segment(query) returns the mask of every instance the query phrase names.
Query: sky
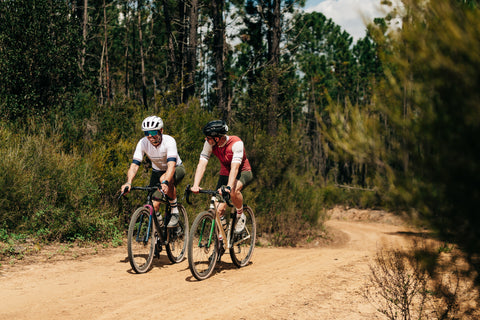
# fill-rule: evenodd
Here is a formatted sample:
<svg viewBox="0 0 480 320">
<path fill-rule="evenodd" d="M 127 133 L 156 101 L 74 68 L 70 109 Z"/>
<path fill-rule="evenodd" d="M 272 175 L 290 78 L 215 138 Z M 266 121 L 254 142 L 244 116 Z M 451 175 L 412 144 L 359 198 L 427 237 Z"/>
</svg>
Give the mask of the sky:
<svg viewBox="0 0 480 320">
<path fill-rule="evenodd" d="M 317 11 L 323 13 L 328 18 L 332 19 L 336 24 L 340 26 L 353 37 L 354 42 L 366 35 L 366 25 L 364 21 L 364 17 L 368 19 L 369 23 L 374 18 L 386 16 L 380 7 L 380 0 L 307 0 L 304 10 L 307 12 Z"/>
</svg>

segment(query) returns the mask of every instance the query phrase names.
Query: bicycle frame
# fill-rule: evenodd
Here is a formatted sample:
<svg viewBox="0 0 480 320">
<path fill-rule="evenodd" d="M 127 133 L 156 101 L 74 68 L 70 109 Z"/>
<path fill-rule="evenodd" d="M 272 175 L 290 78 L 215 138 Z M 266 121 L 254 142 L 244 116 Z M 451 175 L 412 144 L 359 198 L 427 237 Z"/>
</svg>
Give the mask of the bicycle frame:
<svg viewBox="0 0 480 320">
<path fill-rule="evenodd" d="M 217 232 L 219 232 L 223 239 L 227 239 L 227 246 L 228 250 L 231 247 L 229 238 L 230 234 L 230 226 L 227 228 L 228 232 L 228 238 L 227 235 L 226 235 L 220 220 L 220 216 L 219 216 L 217 208 L 215 208 L 215 203 L 218 200 L 214 195 L 211 199 L 210 206 L 209 210 L 215 218 L 215 222 L 212 224 L 210 232 L 207 246 L 210 247 L 214 233 L 214 228 L 216 228 Z M 204 220 L 202 227 L 202 231 L 204 231 L 205 226 L 205 222 Z M 231 225 L 232 223 L 230 220 L 229 224 Z M 202 239 L 203 240 L 204 239 L 200 238 L 200 243 Z"/>
<path fill-rule="evenodd" d="M 224 202 L 230 207 L 234 207 L 231 203 L 228 198 L 225 198 L 218 194 L 214 191 L 210 190 L 200 190 L 199 193 L 204 193 L 212 195 L 210 200 L 209 211 L 214 217 L 214 222 L 212 225 L 212 229 L 210 230 L 208 242 L 207 246 L 209 247 L 212 243 L 213 239 L 212 238 L 215 233 L 213 228 L 217 228 L 216 229 L 218 233 L 226 244 L 226 249 L 232 248 L 234 244 L 231 241 L 231 233 L 232 227 L 236 218 L 235 214 L 231 214 L 231 218 L 228 225 L 226 234 L 221 223 L 218 207 L 220 203 Z M 191 203 L 187 196 L 187 203 Z M 205 225 L 202 226 L 202 231 L 204 231 Z"/>
<path fill-rule="evenodd" d="M 147 243 L 152 231 L 152 220 L 154 222 L 160 238 L 161 242 L 160 244 L 164 244 L 168 243 L 169 234 L 166 226 L 168 224 L 170 217 L 170 204 L 167 199 L 163 198 L 158 200 L 160 203 L 165 204 L 165 218 L 164 225 L 160 227 L 160 224 L 156 216 L 152 200 L 153 194 L 156 190 L 155 188 L 147 187 L 132 187 L 132 190 L 148 190 L 147 199 L 146 203 L 143 206 L 149 210 L 149 218 L 147 232 L 144 239 L 140 240 Z M 143 222 L 137 227 L 140 231 Z M 136 240 L 139 241 L 138 237 Z M 163 194 L 165 198 L 165 196 L 167 195 Z"/>
</svg>

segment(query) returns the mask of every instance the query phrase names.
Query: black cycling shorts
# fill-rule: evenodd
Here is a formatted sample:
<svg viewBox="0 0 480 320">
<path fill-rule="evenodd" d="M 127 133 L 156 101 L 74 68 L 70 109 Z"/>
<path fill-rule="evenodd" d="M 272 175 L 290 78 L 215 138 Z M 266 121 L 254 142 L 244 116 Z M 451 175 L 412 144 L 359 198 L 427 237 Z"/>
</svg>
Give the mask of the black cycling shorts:
<svg viewBox="0 0 480 320">
<path fill-rule="evenodd" d="M 244 187 L 251 183 L 253 179 L 253 175 L 251 171 L 242 171 L 237 175 L 236 179 L 240 181 Z M 220 175 L 217 184 L 216 190 L 217 190 L 222 186 L 226 186 L 228 183 L 228 179 L 229 177 L 224 175 Z"/>
</svg>

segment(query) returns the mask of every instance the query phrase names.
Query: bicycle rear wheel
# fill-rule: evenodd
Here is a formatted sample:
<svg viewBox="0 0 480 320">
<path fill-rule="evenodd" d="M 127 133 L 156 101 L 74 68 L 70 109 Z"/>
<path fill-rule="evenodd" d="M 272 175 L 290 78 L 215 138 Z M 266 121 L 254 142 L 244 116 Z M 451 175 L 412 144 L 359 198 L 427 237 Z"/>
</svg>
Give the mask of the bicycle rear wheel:
<svg viewBox="0 0 480 320">
<path fill-rule="evenodd" d="M 246 217 L 246 221 L 244 230 L 238 234 L 232 230 L 231 235 L 230 243 L 232 243 L 230 250 L 230 255 L 233 263 L 239 268 L 244 266 L 248 264 L 252 256 L 254 250 L 256 238 L 256 223 L 254 214 L 252 209 L 245 204 L 243 210 Z"/>
<path fill-rule="evenodd" d="M 203 280 L 209 277 L 212 273 L 216 264 L 218 252 L 218 238 L 216 229 L 214 215 L 210 212 L 206 211 L 199 214 L 194 221 L 191 227 L 190 235 L 188 241 L 188 257 L 189 267 L 193 276 L 198 280 Z"/>
<path fill-rule="evenodd" d="M 187 213 L 184 207 L 180 204 L 178 204 L 179 216 L 179 222 L 177 227 L 169 229 L 168 243 L 166 245 L 167 256 L 172 263 L 177 263 L 182 262 L 185 257 L 188 240 L 189 232 L 189 226 Z"/>
<path fill-rule="evenodd" d="M 132 268 L 136 273 L 144 273 L 149 270 L 153 260 L 154 255 L 155 239 L 154 240 L 155 230 L 154 225 L 150 219 L 150 213 L 148 209 L 144 207 L 139 207 L 134 213 L 131 218 L 128 231 L 127 248 L 129 261 Z"/>
</svg>

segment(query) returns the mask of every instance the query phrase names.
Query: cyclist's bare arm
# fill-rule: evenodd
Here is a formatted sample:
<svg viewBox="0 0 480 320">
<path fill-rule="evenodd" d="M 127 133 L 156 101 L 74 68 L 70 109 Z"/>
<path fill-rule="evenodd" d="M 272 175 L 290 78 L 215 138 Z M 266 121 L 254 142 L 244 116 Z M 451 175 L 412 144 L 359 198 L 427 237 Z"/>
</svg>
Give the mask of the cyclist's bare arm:
<svg viewBox="0 0 480 320">
<path fill-rule="evenodd" d="M 240 163 L 236 162 L 232 162 L 228 180 L 228 182 L 227 186 L 229 186 L 231 187 L 231 191 L 234 191 L 236 187 L 236 178 L 238 174 L 240 167 Z"/>
<path fill-rule="evenodd" d="M 236 178 L 239 172 L 240 168 L 244 155 L 244 146 L 242 141 L 237 141 L 232 145 L 232 149 L 233 153 L 231 162 L 229 175 L 227 187 L 228 185 L 231 189 L 231 191 L 235 191 L 237 187 Z"/>
<path fill-rule="evenodd" d="M 127 173 L 127 182 L 121 186 L 121 191 L 124 192 L 126 187 L 132 188 L 131 187 L 132 183 L 134 178 L 135 177 L 139 167 L 140 166 L 134 163 L 131 163 L 130 167 Z"/>
<path fill-rule="evenodd" d="M 191 186 L 191 191 L 195 193 L 198 193 L 201 188 L 199 186 L 207 166 L 208 162 L 209 161 L 202 158 L 201 158 L 197 166 L 195 175 L 194 179 L 194 183 L 192 187 Z"/>
</svg>

